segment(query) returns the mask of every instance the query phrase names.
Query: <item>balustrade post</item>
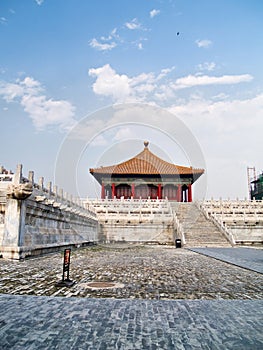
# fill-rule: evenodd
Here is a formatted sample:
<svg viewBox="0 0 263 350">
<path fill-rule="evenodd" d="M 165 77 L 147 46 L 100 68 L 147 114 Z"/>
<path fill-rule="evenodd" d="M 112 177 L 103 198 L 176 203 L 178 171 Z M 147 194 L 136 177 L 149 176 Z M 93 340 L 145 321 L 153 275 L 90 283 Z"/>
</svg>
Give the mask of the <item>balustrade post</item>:
<svg viewBox="0 0 263 350">
<path fill-rule="evenodd" d="M 48 194 L 51 195 L 52 191 L 52 182 L 48 182 L 47 185 Z"/>
<path fill-rule="evenodd" d="M 40 177 L 39 180 L 38 184 L 41 190 L 43 190 L 44 186 L 44 177 Z"/>
<path fill-rule="evenodd" d="M 6 207 L 5 214 L 5 221 L 3 238 L 2 243 L 2 257 L 9 259 L 19 259 L 24 257 L 23 245 L 24 245 L 25 222 L 26 210 L 26 206 L 25 199 L 14 197 L 13 187 L 10 188 L 11 193 L 7 197 Z M 20 185 L 22 182 L 22 164 L 19 164 L 17 167 L 13 183 L 15 187 Z"/>
<path fill-rule="evenodd" d="M 33 187 L 34 185 L 34 171 L 29 171 L 28 178 L 29 182 L 32 183 Z"/>
</svg>

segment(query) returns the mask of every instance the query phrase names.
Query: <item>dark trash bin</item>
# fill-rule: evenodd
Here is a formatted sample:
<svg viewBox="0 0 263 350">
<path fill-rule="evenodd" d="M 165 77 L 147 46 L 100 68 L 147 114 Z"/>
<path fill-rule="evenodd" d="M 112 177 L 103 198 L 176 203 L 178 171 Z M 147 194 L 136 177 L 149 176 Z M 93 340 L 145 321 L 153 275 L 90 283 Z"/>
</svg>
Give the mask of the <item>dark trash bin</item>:
<svg viewBox="0 0 263 350">
<path fill-rule="evenodd" d="M 176 238 L 175 243 L 176 248 L 181 248 L 181 239 L 177 239 Z"/>
</svg>

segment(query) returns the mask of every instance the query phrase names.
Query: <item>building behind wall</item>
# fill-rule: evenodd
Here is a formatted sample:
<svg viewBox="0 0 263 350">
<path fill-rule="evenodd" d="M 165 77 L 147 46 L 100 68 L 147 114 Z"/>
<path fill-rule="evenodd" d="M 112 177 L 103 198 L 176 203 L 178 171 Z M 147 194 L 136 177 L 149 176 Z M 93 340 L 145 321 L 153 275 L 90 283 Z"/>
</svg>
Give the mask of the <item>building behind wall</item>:
<svg viewBox="0 0 263 350">
<path fill-rule="evenodd" d="M 263 172 L 257 177 L 252 182 L 251 180 L 250 194 L 251 200 L 255 199 L 256 200 L 262 200 L 263 198 Z"/>
</svg>

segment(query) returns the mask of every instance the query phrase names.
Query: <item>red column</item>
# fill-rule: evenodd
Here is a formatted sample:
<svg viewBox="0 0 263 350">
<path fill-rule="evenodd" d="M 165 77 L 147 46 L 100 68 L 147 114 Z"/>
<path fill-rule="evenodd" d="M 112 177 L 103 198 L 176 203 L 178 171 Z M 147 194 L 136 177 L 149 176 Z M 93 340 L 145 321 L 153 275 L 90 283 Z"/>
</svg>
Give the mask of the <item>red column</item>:
<svg viewBox="0 0 263 350">
<path fill-rule="evenodd" d="M 181 197 L 182 197 L 181 187 L 180 183 L 177 187 L 178 187 L 177 192 L 177 202 L 181 202 L 182 201 Z"/>
<path fill-rule="evenodd" d="M 162 191 L 161 184 L 158 184 L 158 198 L 161 199 L 162 199 Z"/>
<path fill-rule="evenodd" d="M 135 197 L 135 185 L 136 184 L 132 183 L 131 188 L 131 195 L 134 199 Z"/>
<path fill-rule="evenodd" d="M 101 190 L 101 199 L 105 199 L 105 187 L 103 182 L 102 181 Z"/>
<path fill-rule="evenodd" d="M 191 184 L 188 184 L 188 200 L 186 201 L 191 202 L 192 202 L 192 191 Z"/>
<path fill-rule="evenodd" d="M 111 186 L 112 192 L 112 198 L 113 200 L 116 195 L 115 190 L 115 185 L 113 182 Z"/>
</svg>

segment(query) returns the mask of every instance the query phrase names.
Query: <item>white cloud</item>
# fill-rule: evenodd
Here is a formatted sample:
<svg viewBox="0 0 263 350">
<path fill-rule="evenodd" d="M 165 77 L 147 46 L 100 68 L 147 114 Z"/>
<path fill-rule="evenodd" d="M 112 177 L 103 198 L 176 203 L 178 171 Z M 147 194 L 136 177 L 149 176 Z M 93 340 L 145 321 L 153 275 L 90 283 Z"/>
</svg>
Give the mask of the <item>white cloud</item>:
<svg viewBox="0 0 263 350">
<path fill-rule="evenodd" d="M 93 68 L 89 70 L 89 75 L 97 78 L 93 86 L 93 90 L 96 94 L 101 95 L 112 97 L 116 101 L 123 101 L 127 99 L 131 92 L 130 90 L 129 79 L 127 75 L 119 75 L 111 68 L 109 64 L 104 66 L 97 69 Z"/>
<path fill-rule="evenodd" d="M 107 35 L 103 35 L 98 38 L 92 38 L 89 42 L 89 46 L 99 51 L 109 51 L 119 46 L 123 46 L 127 47 L 134 48 L 141 50 L 143 49 L 143 42 L 149 39 L 146 37 L 138 36 L 138 33 L 149 31 L 141 25 L 136 17 L 130 21 L 125 23 L 118 28 L 116 27 Z M 127 38 L 127 32 L 126 28 L 134 32 L 134 37 L 131 39 Z"/>
<path fill-rule="evenodd" d="M 137 76 L 130 78 L 130 84 L 132 87 L 138 85 L 138 84 L 153 83 L 155 81 L 155 77 L 154 73 L 150 72 L 151 73 L 142 73 Z"/>
<path fill-rule="evenodd" d="M 163 84 L 161 85 L 160 85 L 158 90 L 155 92 L 154 96 L 157 100 L 159 102 L 166 101 L 170 99 L 174 98 L 174 91 L 169 85 Z"/>
<path fill-rule="evenodd" d="M 140 37 L 139 39 L 131 42 L 130 43 L 132 46 L 133 47 L 137 48 L 139 50 L 143 50 L 144 48 L 143 43 L 148 40 L 148 39 L 144 37 Z"/>
<path fill-rule="evenodd" d="M 162 69 L 160 74 L 157 76 L 157 80 L 159 80 L 165 77 L 175 69 L 175 66 L 172 66 L 174 67 Z"/>
<path fill-rule="evenodd" d="M 134 18 L 132 21 L 128 22 L 125 23 L 125 25 L 128 29 L 133 30 L 139 29 L 141 28 L 141 24 L 139 23 L 137 18 Z"/>
<path fill-rule="evenodd" d="M 230 96 L 226 94 L 222 92 L 223 93 L 216 94 L 218 95 L 213 96 L 213 100 L 224 100 L 228 98 Z"/>
<path fill-rule="evenodd" d="M 31 77 L 27 77 L 23 80 L 18 80 L 14 83 L 0 82 L 0 94 L 6 102 L 18 102 L 23 108 L 26 113 L 28 113 L 33 122 L 33 123 L 37 130 L 42 130 L 49 126 L 58 125 L 63 131 L 70 128 L 75 124 L 74 115 L 75 107 L 70 102 L 63 100 L 58 100 L 48 99 L 44 94 L 44 89 L 39 82 Z"/>
<path fill-rule="evenodd" d="M 4 17 L 0 17 L 0 23 L 3 24 L 7 24 L 7 19 Z"/>
<path fill-rule="evenodd" d="M 107 51 L 111 50 L 117 46 L 117 44 L 113 41 L 110 43 L 104 42 L 98 42 L 98 40 L 94 38 L 90 41 L 90 46 L 100 51 Z M 103 40 L 103 37 L 102 38 Z M 104 39 L 105 41 L 105 38 Z"/>
<path fill-rule="evenodd" d="M 44 1 L 45 0 L 35 0 L 36 3 L 38 3 L 36 4 L 40 6 L 40 4 L 41 6 Z"/>
<path fill-rule="evenodd" d="M 90 146 L 92 147 L 103 146 L 107 145 L 108 142 L 103 135 L 100 134 L 96 136 L 89 145 Z M 84 131 L 84 140 L 87 140 L 87 134 L 85 128 Z"/>
<path fill-rule="evenodd" d="M 215 62 L 206 62 L 199 64 L 197 67 L 198 70 L 203 71 L 211 71 L 215 70 L 216 66 Z"/>
<path fill-rule="evenodd" d="M 148 73 L 143 73 L 133 77 L 129 77 L 125 74 L 119 75 L 109 64 L 105 64 L 107 65 L 97 68 L 91 68 L 89 71 L 89 75 L 96 78 L 96 80 L 93 85 L 93 90 L 96 94 L 112 98 L 114 102 L 126 102 L 145 101 L 148 95 L 152 93 L 157 87 L 156 84 L 158 80 L 165 76 L 168 72 L 168 70 L 162 70 L 162 73 L 157 76 L 152 72 Z"/>
<path fill-rule="evenodd" d="M 11 102 L 17 98 L 17 97 L 21 97 L 23 95 L 24 91 L 23 87 L 19 84 L 15 83 L 12 83 L 0 82 L 0 94 L 7 103 Z"/>
<path fill-rule="evenodd" d="M 153 102 L 155 98 L 159 101 L 164 101 L 174 97 L 176 91 L 197 86 L 238 84 L 244 82 L 249 82 L 254 79 L 250 74 L 236 75 L 211 76 L 203 75 L 191 75 L 173 80 L 168 80 L 168 75 L 176 68 L 174 67 L 163 69 L 158 75 L 152 72 L 146 73 L 142 73 L 136 76 L 130 77 L 125 74 L 119 75 L 108 63 L 107 65 L 97 68 L 91 68 L 88 74 L 96 79 L 93 85 L 93 90 L 95 94 L 112 98 L 113 102 L 139 102 L 146 101 Z"/>
<path fill-rule="evenodd" d="M 117 30 L 117 28 L 115 28 L 111 31 L 111 35 L 114 37 L 118 37 Z"/>
<path fill-rule="evenodd" d="M 118 129 L 117 130 L 115 134 L 113 139 L 116 141 L 118 141 L 127 140 L 135 137 L 136 136 L 133 131 L 132 131 L 130 127 L 122 127 Z"/>
<path fill-rule="evenodd" d="M 150 11 L 150 17 L 153 18 L 159 14 L 160 12 L 160 10 L 152 9 L 154 10 Z"/>
<path fill-rule="evenodd" d="M 21 101 L 21 105 L 23 106 L 25 111 L 29 114 L 32 121 L 37 130 L 41 130 L 45 129 L 48 125 L 59 125 L 63 129 L 70 129 L 75 123 L 74 118 L 73 120 L 75 108 L 70 102 L 62 100 L 57 100 L 48 99 L 43 95 L 40 96 L 24 95 Z"/>
<path fill-rule="evenodd" d="M 207 48 L 211 46 L 212 45 L 212 41 L 207 39 L 203 39 L 201 40 L 199 39 L 195 41 L 195 42 L 199 48 Z"/>
<path fill-rule="evenodd" d="M 209 192 L 208 196 L 218 198 L 222 196 L 234 198 L 237 196 L 242 197 L 246 196 L 246 179 L 245 181 L 246 167 L 249 165 L 257 164 L 261 158 L 261 150 L 263 146 L 263 142 L 261 137 L 263 126 L 263 93 L 251 98 L 220 101 L 214 101 L 206 99 L 198 100 L 190 100 L 186 103 L 177 104 L 170 107 L 169 110 L 186 123 L 190 128 L 201 144 L 202 149 L 204 153 L 207 165 L 208 182 Z M 229 181 L 229 176 L 233 177 L 236 181 Z"/>
<path fill-rule="evenodd" d="M 89 43 L 90 46 L 95 49 L 101 51 L 107 51 L 111 50 L 117 46 L 118 45 L 116 44 L 121 42 L 121 38 L 119 36 L 117 32 L 117 28 L 114 28 L 110 33 L 108 36 L 101 36 L 99 41 L 95 38 L 91 39 Z"/>
<path fill-rule="evenodd" d="M 254 79 L 253 78 L 250 74 L 245 74 L 241 75 L 224 75 L 219 77 L 211 76 L 204 75 L 200 76 L 189 75 L 185 77 L 177 79 L 175 82 L 170 85 L 174 90 L 176 90 L 193 87 L 194 86 L 216 85 L 229 84 L 238 84 L 244 82 L 249 82 Z"/>
<path fill-rule="evenodd" d="M 252 135 L 252 139 L 258 130 L 262 131 L 263 123 L 262 115 L 263 111 L 263 93 L 256 96 L 242 100 L 241 99 L 216 101 L 205 99 L 191 99 L 186 103 L 177 104 L 169 107 L 168 110 L 176 115 L 187 123 L 203 139 L 216 140 L 216 144 L 224 149 L 219 137 L 226 138 L 229 136 L 233 138 L 233 143 L 236 136 L 239 140 L 239 142 L 244 144 Z M 244 136 L 247 130 L 255 130 L 248 135 L 247 136 L 247 140 Z M 255 142 L 259 142 L 259 138 L 255 141 Z M 240 155 L 242 159 L 242 152 Z"/>
<path fill-rule="evenodd" d="M 99 131 L 100 131 L 104 129 L 106 124 L 105 121 L 96 116 L 95 118 L 89 119 L 84 119 L 77 123 L 68 136 L 72 139 L 78 139 L 86 142 L 90 139 L 92 143 L 99 145 L 103 145 L 106 143 L 105 142 L 104 138 L 99 137 L 100 133 Z"/>
</svg>

